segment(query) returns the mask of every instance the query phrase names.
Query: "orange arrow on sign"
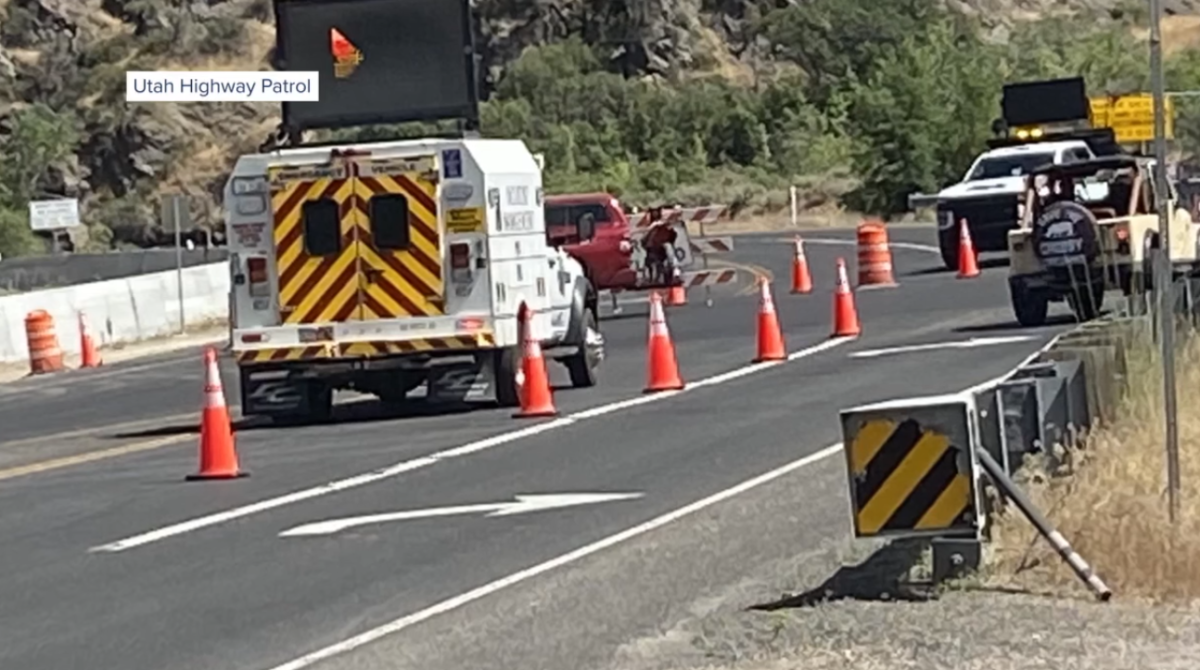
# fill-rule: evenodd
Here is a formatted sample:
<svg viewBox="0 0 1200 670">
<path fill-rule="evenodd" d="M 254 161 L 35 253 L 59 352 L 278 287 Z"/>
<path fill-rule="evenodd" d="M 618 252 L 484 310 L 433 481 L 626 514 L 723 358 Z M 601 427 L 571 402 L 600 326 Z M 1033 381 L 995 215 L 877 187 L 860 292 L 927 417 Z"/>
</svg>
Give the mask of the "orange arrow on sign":
<svg viewBox="0 0 1200 670">
<path fill-rule="evenodd" d="M 362 53 L 338 28 L 330 28 L 330 50 L 334 60 L 335 77 L 344 78 L 350 76 L 357 68 L 363 59 Z"/>
</svg>

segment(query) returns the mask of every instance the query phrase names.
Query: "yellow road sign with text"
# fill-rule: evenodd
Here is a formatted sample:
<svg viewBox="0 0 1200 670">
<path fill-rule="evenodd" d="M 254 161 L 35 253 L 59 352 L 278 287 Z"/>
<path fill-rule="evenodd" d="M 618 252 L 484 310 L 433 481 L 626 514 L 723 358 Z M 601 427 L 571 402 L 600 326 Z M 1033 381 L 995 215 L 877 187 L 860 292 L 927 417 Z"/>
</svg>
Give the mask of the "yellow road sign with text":
<svg viewBox="0 0 1200 670">
<path fill-rule="evenodd" d="M 1130 94 L 1118 96 L 1104 96 L 1094 97 L 1089 100 L 1092 126 L 1097 127 L 1113 128 L 1117 143 L 1149 142 L 1154 140 L 1153 99 L 1150 94 Z M 1165 123 L 1165 138 L 1173 138 L 1174 105 L 1169 97 L 1165 101 L 1164 119 Z"/>
</svg>

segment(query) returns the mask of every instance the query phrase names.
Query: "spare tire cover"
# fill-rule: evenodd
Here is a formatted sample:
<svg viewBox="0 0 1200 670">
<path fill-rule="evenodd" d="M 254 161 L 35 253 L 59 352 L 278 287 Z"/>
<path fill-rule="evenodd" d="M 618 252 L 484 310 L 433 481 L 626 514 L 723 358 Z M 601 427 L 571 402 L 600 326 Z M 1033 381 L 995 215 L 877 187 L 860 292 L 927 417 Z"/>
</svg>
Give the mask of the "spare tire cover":
<svg viewBox="0 0 1200 670">
<path fill-rule="evenodd" d="M 1034 223 L 1032 233 L 1034 252 L 1047 266 L 1059 266 L 1089 263 L 1098 257 L 1097 222 L 1095 215 L 1081 204 L 1070 201 L 1062 201 L 1047 206 Z"/>
</svg>

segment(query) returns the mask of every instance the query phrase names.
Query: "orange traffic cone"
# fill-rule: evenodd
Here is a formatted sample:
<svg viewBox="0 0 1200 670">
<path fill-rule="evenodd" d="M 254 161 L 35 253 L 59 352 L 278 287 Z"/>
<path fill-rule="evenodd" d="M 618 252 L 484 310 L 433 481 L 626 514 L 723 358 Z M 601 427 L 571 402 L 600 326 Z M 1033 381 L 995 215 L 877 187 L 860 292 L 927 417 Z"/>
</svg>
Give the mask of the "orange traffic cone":
<svg viewBox="0 0 1200 670">
<path fill-rule="evenodd" d="M 760 278 L 760 299 L 757 324 L 757 348 L 758 352 L 754 362 L 786 360 L 787 356 L 786 349 L 781 328 L 771 294 L 770 285 L 765 278 Z"/>
<path fill-rule="evenodd" d="M 665 317 L 661 296 L 655 291 L 650 298 L 649 338 L 648 345 L 648 382 L 645 393 L 683 389 L 685 385 L 680 376 L 674 346 L 670 336 Z"/>
<path fill-rule="evenodd" d="M 687 304 L 686 291 L 682 285 L 676 285 L 669 288 L 666 304 L 668 306 L 682 306 Z"/>
<path fill-rule="evenodd" d="M 970 235 L 967 221 L 965 218 L 960 221 L 959 261 L 958 278 L 974 278 L 980 275 L 976 253 Z"/>
<path fill-rule="evenodd" d="M 553 402 L 551 387 L 545 362 L 540 345 L 532 326 L 532 312 L 522 305 L 520 313 L 521 326 L 524 333 L 524 348 L 522 360 L 521 377 L 518 381 L 520 405 L 520 410 L 512 416 L 518 418 L 530 418 L 556 416 L 558 412 Z"/>
<path fill-rule="evenodd" d="M 81 368 L 87 368 L 98 367 L 103 364 L 94 341 L 89 332 L 86 318 L 83 312 L 80 312 L 78 316 L 80 336 L 81 336 Z"/>
<path fill-rule="evenodd" d="M 187 476 L 188 480 L 226 479 L 243 477 L 248 474 L 240 469 L 230 418 L 222 387 L 215 348 L 210 347 L 205 350 L 204 359 L 206 369 L 205 392 L 205 402 L 201 417 L 200 458 L 199 471 L 195 474 Z"/>
<path fill-rule="evenodd" d="M 838 257 L 837 262 L 838 279 L 834 294 L 833 327 L 832 337 L 857 336 L 861 334 L 861 330 L 854 298 L 850 285 L 844 259 Z"/>
<path fill-rule="evenodd" d="M 792 282 L 791 293 L 796 294 L 807 294 L 811 292 L 813 288 L 811 275 L 806 258 L 801 237 L 797 234 L 794 244 L 794 255 L 792 267 Z"/>
</svg>

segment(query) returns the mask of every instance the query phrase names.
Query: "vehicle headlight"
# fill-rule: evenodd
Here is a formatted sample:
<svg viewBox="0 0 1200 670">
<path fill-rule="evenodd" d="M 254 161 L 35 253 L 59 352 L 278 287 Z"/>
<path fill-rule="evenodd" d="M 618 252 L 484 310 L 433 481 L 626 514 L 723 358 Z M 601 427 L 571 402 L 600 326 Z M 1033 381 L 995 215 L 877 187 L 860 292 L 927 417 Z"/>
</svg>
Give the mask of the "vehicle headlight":
<svg viewBox="0 0 1200 670">
<path fill-rule="evenodd" d="M 948 210 L 942 210 L 938 212 L 937 221 L 939 229 L 944 230 L 952 228 L 954 225 L 954 216 L 952 211 Z"/>
</svg>

